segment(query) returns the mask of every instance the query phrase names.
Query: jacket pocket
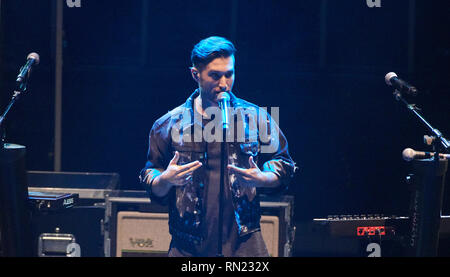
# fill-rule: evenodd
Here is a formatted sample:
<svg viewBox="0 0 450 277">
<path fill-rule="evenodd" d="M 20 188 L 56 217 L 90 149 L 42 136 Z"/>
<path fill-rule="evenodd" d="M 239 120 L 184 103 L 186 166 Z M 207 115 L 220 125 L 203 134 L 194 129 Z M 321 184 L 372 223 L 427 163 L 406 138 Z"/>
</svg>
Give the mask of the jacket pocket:
<svg viewBox="0 0 450 277">
<path fill-rule="evenodd" d="M 207 159 L 206 154 L 206 144 L 202 143 L 185 143 L 181 144 L 175 143 L 173 141 L 172 145 L 173 153 L 171 154 L 175 155 L 175 151 L 178 151 L 180 155 L 180 158 L 177 164 L 182 165 L 190 163 L 198 160 L 199 161 L 203 163 L 201 164 L 206 164 Z"/>
<path fill-rule="evenodd" d="M 257 163 L 260 146 L 258 142 L 254 141 L 255 142 L 249 142 L 232 144 L 230 148 L 229 163 L 230 164 L 240 168 L 246 169 L 250 168 L 249 159 L 251 157 L 253 157 L 254 162 Z M 238 198 L 242 197 L 247 196 L 249 201 L 253 200 L 256 194 L 256 188 L 251 186 L 242 185 L 239 180 L 238 176 L 232 172 L 229 177 L 230 186 L 234 196 Z"/>
<path fill-rule="evenodd" d="M 202 208 L 201 197 L 204 186 L 203 183 L 203 171 L 201 167 L 193 172 L 192 176 L 185 185 L 176 187 L 176 206 L 180 218 L 186 219 L 190 218 L 190 220 L 185 220 L 186 224 L 191 225 L 191 224 L 198 225 L 199 222 L 198 217 L 200 216 Z M 173 156 L 177 150 L 180 155 L 177 165 L 184 165 L 198 160 L 204 164 L 206 164 L 206 148 L 201 144 L 195 143 L 185 143 L 181 145 L 172 142 Z"/>
<path fill-rule="evenodd" d="M 257 163 L 258 158 L 258 154 L 260 151 L 260 144 L 256 141 L 254 142 L 240 143 L 235 147 L 238 149 L 235 149 L 236 153 L 235 158 L 236 156 L 235 163 L 237 164 L 236 166 L 243 168 L 250 168 L 249 159 L 252 156 L 255 163 Z"/>
</svg>

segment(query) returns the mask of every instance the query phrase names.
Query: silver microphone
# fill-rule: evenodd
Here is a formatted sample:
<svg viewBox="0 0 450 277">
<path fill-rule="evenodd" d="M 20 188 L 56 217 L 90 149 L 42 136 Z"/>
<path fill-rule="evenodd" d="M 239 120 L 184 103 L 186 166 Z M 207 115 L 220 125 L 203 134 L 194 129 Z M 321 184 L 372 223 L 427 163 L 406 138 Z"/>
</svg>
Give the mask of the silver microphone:
<svg viewBox="0 0 450 277">
<path fill-rule="evenodd" d="M 39 64 L 40 60 L 39 54 L 32 52 L 34 53 L 30 53 L 27 57 L 27 63 L 21 68 L 16 80 L 17 83 L 21 83 L 25 80 L 26 76 L 29 72 L 32 67 Z"/>
<path fill-rule="evenodd" d="M 405 161 L 409 161 L 417 159 L 428 159 L 434 157 L 435 153 L 433 152 L 428 152 L 416 151 L 410 148 L 407 148 L 403 150 L 402 154 L 403 158 Z M 442 159 L 450 159 L 450 154 L 444 154 L 440 153 L 439 156 Z"/>
<path fill-rule="evenodd" d="M 229 93 L 225 92 L 221 92 L 218 97 L 219 101 L 218 102 L 222 112 L 222 115 L 223 129 L 228 129 L 230 125 L 229 116 L 228 112 L 230 105 L 230 97 Z"/>
<path fill-rule="evenodd" d="M 403 93 L 409 94 L 415 96 L 418 94 L 418 89 L 413 86 L 409 84 L 403 80 L 399 78 L 398 78 L 397 74 L 393 72 L 390 72 L 385 75 L 385 80 L 386 84 L 393 87 L 399 91 Z"/>
</svg>

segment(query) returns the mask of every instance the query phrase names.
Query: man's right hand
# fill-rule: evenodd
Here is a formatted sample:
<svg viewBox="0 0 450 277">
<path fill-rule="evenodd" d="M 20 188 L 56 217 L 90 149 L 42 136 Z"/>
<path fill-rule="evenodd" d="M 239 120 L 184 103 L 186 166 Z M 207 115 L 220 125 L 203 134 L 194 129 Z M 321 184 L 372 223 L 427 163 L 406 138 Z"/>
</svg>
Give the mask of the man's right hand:
<svg viewBox="0 0 450 277">
<path fill-rule="evenodd" d="M 192 178 L 193 172 L 202 166 L 202 163 L 198 161 L 195 161 L 181 166 L 177 165 L 180 155 L 178 151 L 176 151 L 174 156 L 170 162 L 167 168 L 159 177 L 162 182 L 170 186 L 182 186 L 187 184 Z"/>
<path fill-rule="evenodd" d="M 182 186 L 187 184 L 192 178 L 193 172 L 202 166 L 202 162 L 196 161 L 183 165 L 177 165 L 180 155 L 178 151 L 176 151 L 174 156 L 170 162 L 166 170 L 161 173 L 161 175 L 157 176 L 153 182 L 152 186 L 152 190 L 155 194 L 159 196 L 163 196 L 167 194 L 171 187 L 176 186 Z"/>
</svg>

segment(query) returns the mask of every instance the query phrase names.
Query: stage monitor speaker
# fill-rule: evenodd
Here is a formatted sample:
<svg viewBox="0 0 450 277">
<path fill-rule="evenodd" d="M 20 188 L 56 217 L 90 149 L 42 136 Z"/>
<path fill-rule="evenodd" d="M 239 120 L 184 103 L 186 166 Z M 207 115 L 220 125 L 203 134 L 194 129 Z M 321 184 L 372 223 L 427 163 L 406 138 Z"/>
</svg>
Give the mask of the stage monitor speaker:
<svg viewBox="0 0 450 277">
<path fill-rule="evenodd" d="M 24 146 L 12 144 L 2 144 L 0 148 L 0 236 L 1 255 L 8 257 L 26 257 L 33 256 L 30 247 L 31 242 L 30 223 L 30 210 L 28 206 L 28 201 L 26 167 L 26 149 Z"/>
<path fill-rule="evenodd" d="M 129 256 L 166 256 L 170 245 L 171 237 L 169 233 L 168 218 L 168 213 L 151 213 L 123 211 L 118 213 L 117 218 L 116 257 Z M 261 219 L 261 231 L 270 256 L 275 257 L 279 257 L 279 225 L 280 219 L 276 216 L 265 216 L 263 215 Z"/>
</svg>

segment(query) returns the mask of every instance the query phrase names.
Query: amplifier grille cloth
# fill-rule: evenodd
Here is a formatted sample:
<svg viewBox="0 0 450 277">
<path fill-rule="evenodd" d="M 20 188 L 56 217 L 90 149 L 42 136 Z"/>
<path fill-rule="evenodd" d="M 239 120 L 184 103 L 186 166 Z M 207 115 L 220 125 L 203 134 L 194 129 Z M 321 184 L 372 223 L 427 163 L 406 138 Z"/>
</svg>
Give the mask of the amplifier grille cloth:
<svg viewBox="0 0 450 277">
<path fill-rule="evenodd" d="M 171 237 L 169 233 L 168 218 L 168 214 L 164 213 L 148 213 L 129 211 L 120 211 L 117 216 L 116 257 L 131 255 L 139 255 L 162 256 L 166 255 L 170 245 Z M 263 237 L 270 255 L 277 258 L 279 254 L 279 218 L 276 216 L 271 216 L 263 215 L 261 219 L 261 229 Z"/>
</svg>

